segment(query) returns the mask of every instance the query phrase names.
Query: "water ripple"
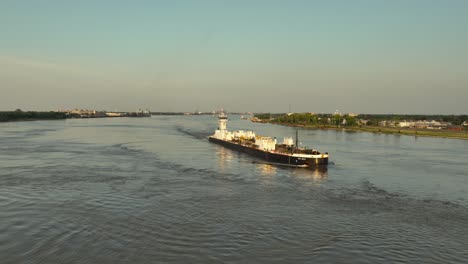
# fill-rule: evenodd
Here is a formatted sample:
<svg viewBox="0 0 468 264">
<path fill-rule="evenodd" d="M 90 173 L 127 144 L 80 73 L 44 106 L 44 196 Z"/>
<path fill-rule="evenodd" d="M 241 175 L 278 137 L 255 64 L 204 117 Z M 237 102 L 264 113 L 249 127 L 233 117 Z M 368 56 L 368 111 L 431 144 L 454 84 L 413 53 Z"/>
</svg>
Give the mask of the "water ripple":
<svg viewBox="0 0 468 264">
<path fill-rule="evenodd" d="M 406 186 L 413 180 L 421 184 L 428 183 L 406 171 L 419 172 L 419 164 L 433 164 L 435 159 L 425 156 L 409 144 L 403 146 L 413 163 L 395 164 L 405 153 L 388 153 L 387 142 L 378 142 L 372 148 L 372 134 L 353 134 L 353 142 L 335 139 L 342 136 L 319 130 L 303 137 L 306 142 L 308 136 L 344 151 L 333 151 L 338 165 L 328 167 L 327 171 L 297 170 L 256 163 L 247 156 L 225 151 L 206 141 L 207 129 L 212 122 L 211 117 L 191 119 L 186 117 L 148 119 L 76 120 L 72 122 L 23 124 L 13 127 L 14 133 L 2 132 L 0 148 L 0 256 L 2 263 L 305 263 L 465 263 L 468 255 L 468 211 L 465 196 L 441 196 L 416 185 L 413 189 L 393 188 L 388 171 Z M 449 165 L 437 164 L 437 171 L 448 171 L 444 184 L 463 187 L 464 163 L 458 157 L 465 150 L 456 149 L 457 156 L 444 151 L 453 161 Z M 253 124 L 260 133 L 280 135 L 289 133 L 290 128 Z M 368 161 L 379 168 L 379 172 L 366 166 Z M 442 144 L 431 145 L 431 149 L 444 148 Z M 368 153 L 369 160 L 359 156 Z"/>
</svg>

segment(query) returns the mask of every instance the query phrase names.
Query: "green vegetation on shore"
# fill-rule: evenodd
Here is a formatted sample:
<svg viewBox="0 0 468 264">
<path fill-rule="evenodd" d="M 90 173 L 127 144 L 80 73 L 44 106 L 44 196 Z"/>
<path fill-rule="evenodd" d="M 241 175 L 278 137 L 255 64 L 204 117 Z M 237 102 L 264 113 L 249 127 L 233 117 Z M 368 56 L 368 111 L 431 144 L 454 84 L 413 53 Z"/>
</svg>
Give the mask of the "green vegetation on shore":
<svg viewBox="0 0 468 264">
<path fill-rule="evenodd" d="M 362 131 L 376 133 L 398 134 L 407 135 L 441 137 L 468 139 L 467 126 L 464 131 L 439 130 L 417 129 L 412 128 L 384 127 L 378 126 L 379 122 L 385 120 L 389 120 L 397 122 L 405 120 L 441 120 L 445 122 L 450 122 L 455 125 L 461 125 L 463 121 L 468 120 L 468 115 L 373 115 L 367 114 L 354 116 L 334 114 L 320 114 L 304 113 L 282 114 L 273 114 L 268 113 L 264 114 L 256 114 L 255 117 L 261 122 L 266 122 L 280 125 L 293 126 L 297 126 L 309 128 L 332 129 L 336 129 L 352 131 Z"/>
<path fill-rule="evenodd" d="M 360 126 L 362 127 L 345 128 L 343 129 L 354 131 L 362 131 L 375 133 L 396 134 L 406 135 L 419 136 L 441 137 L 452 138 L 468 139 L 468 133 L 461 131 L 462 132 L 443 130 L 438 130 L 416 129 L 408 129 L 394 128 L 382 127 Z"/>
<path fill-rule="evenodd" d="M 66 113 L 60 112 L 51 112 L 53 111 L 47 112 L 25 111 L 23 111 L 19 109 L 18 109 L 14 111 L 0 111 L 0 122 L 18 121 L 22 121 L 45 120 L 55 120 L 64 119 L 68 117 Z"/>
</svg>

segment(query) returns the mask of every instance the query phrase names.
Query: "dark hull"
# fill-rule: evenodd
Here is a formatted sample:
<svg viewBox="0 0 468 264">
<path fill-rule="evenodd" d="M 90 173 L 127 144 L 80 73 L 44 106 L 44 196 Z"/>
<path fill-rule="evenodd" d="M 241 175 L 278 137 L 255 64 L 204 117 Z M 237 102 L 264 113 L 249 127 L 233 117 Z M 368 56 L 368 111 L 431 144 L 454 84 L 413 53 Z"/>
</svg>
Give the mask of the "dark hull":
<svg viewBox="0 0 468 264">
<path fill-rule="evenodd" d="M 291 166 L 304 167 L 310 167 L 320 165 L 324 165 L 328 164 L 328 157 L 314 158 L 308 158 L 294 157 L 289 155 L 277 153 L 273 153 L 264 151 L 254 148 L 241 145 L 235 143 L 217 139 L 209 136 L 209 141 L 223 146 L 228 148 L 234 150 L 244 153 L 266 160 L 270 162 L 275 163 Z"/>
</svg>

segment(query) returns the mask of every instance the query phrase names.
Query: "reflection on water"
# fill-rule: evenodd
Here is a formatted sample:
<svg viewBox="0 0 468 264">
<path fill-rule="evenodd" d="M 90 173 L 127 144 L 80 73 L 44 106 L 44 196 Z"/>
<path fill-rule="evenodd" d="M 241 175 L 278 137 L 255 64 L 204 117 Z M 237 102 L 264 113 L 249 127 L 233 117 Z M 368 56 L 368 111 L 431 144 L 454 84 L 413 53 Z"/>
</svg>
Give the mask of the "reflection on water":
<svg viewBox="0 0 468 264">
<path fill-rule="evenodd" d="M 303 168 L 296 168 L 293 173 L 294 176 L 300 178 L 304 179 L 308 179 L 316 183 L 324 182 L 327 180 L 328 176 L 328 167 L 326 166 L 315 166 L 317 167 Z"/>
<path fill-rule="evenodd" d="M 233 159 L 233 151 L 232 151 L 221 146 L 218 146 L 216 151 L 218 159 L 218 166 L 221 172 L 223 172 L 227 169 L 231 167 L 230 164 Z"/>
<path fill-rule="evenodd" d="M 255 163 L 255 175 L 258 175 L 259 183 L 266 187 L 269 186 L 274 186 L 274 177 L 277 173 L 277 167 L 274 166 L 276 165 L 272 165 L 267 163 Z"/>
<path fill-rule="evenodd" d="M 273 165 L 265 163 L 257 163 L 257 171 L 263 176 L 271 176 L 277 173 L 277 168 Z"/>
<path fill-rule="evenodd" d="M 308 168 L 309 172 L 308 175 L 313 179 L 316 181 L 322 181 L 327 179 L 328 174 L 328 170 L 327 166 L 319 166 L 312 168 Z"/>
</svg>

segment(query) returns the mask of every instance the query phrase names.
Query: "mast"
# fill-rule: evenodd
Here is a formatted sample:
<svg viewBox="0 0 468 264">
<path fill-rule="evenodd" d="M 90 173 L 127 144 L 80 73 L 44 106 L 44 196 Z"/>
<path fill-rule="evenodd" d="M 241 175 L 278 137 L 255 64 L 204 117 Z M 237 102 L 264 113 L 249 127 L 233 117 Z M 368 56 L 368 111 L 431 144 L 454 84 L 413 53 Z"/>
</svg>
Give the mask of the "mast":
<svg viewBox="0 0 468 264">
<path fill-rule="evenodd" d="M 295 147 L 298 148 L 298 129 L 296 129 L 296 134 L 295 143 Z"/>
</svg>

